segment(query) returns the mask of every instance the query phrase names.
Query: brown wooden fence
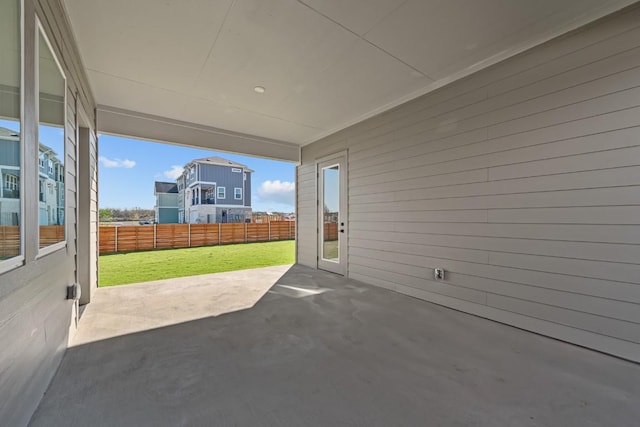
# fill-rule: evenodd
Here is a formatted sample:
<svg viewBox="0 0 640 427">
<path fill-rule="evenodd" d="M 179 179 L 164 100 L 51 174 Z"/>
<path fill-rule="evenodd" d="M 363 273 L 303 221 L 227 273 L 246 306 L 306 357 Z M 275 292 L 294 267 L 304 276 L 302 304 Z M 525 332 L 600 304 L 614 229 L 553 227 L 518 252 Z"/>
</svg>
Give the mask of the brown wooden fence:
<svg viewBox="0 0 640 427">
<path fill-rule="evenodd" d="M 0 259 L 5 258 L 10 258 L 16 256 L 20 253 L 20 231 L 19 226 L 0 226 Z"/>
<path fill-rule="evenodd" d="M 268 223 L 183 224 L 158 224 L 151 226 L 99 226 L 99 250 L 101 254 L 108 253 L 136 251 L 171 248 L 180 248 L 238 243 L 260 242 L 295 239 L 295 221 L 273 221 Z"/>
<path fill-rule="evenodd" d="M 20 253 L 20 230 L 19 226 L 0 226 L 0 259 L 4 258 L 8 258 L 16 256 Z M 64 226 L 60 225 L 52 225 L 50 226 L 39 226 L 40 239 L 40 243 L 39 247 L 42 248 L 61 241 L 65 241 L 65 235 Z"/>
</svg>

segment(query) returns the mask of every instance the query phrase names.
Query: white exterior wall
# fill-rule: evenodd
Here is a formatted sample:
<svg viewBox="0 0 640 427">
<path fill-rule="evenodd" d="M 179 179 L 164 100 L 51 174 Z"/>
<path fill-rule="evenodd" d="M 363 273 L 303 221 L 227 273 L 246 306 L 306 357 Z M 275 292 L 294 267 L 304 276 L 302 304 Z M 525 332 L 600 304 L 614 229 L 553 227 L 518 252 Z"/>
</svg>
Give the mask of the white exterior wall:
<svg viewBox="0 0 640 427">
<path fill-rule="evenodd" d="M 302 162 L 297 171 L 298 215 L 298 263 L 316 267 L 316 190 L 315 159 L 346 149 L 349 153 L 349 226 L 348 275 L 352 278 L 632 360 L 640 362 L 640 8 L 636 7 L 567 35 L 312 144 L 302 149 Z M 449 272 L 444 282 L 432 280 L 434 267 L 443 267 Z"/>
<path fill-rule="evenodd" d="M 78 228 L 76 195 L 77 183 L 76 131 L 77 125 L 76 106 L 81 104 L 90 117 L 91 124 L 95 123 L 94 110 L 95 106 L 59 0 L 24 0 L 24 44 L 25 48 L 24 87 L 24 111 L 22 132 L 24 145 L 23 196 L 26 201 L 22 226 L 24 237 L 24 265 L 0 274 L 0 370 L 0 423 L 4 426 L 19 426 L 26 425 L 56 371 L 71 335 L 75 330 L 77 315 L 77 302 L 65 299 L 67 286 L 78 282 L 78 254 L 79 240 L 86 231 Z M 36 30 L 34 22 L 37 14 L 67 77 L 66 172 L 66 247 L 38 258 L 38 147 L 36 135 L 37 116 L 36 104 L 34 50 Z M 91 151 L 91 174 L 95 179 L 96 158 L 95 133 L 92 129 L 93 145 Z M 97 234 L 97 205 L 91 205 L 91 220 L 95 222 L 87 228 Z M 90 184 L 92 200 L 97 200 L 95 182 Z M 89 246 L 96 251 L 95 240 Z M 96 275 L 89 269 L 88 274 Z"/>
</svg>

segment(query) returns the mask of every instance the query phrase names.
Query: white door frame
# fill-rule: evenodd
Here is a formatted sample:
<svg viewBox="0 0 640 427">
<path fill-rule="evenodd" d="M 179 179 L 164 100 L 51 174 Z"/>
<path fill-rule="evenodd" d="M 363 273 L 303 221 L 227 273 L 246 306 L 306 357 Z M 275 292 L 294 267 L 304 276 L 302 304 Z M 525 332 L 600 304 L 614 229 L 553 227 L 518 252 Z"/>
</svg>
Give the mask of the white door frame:
<svg viewBox="0 0 640 427">
<path fill-rule="evenodd" d="M 317 268 L 343 275 L 348 275 L 348 196 L 347 192 L 348 182 L 347 170 L 348 160 L 348 155 L 347 151 L 343 151 L 316 160 L 317 192 Z M 324 192 L 325 188 L 324 173 L 324 169 L 331 168 L 338 166 L 338 189 L 339 193 L 338 202 L 337 236 L 338 236 L 337 246 L 338 256 L 330 259 L 324 258 L 325 241 L 324 236 L 325 231 L 324 222 Z"/>
</svg>

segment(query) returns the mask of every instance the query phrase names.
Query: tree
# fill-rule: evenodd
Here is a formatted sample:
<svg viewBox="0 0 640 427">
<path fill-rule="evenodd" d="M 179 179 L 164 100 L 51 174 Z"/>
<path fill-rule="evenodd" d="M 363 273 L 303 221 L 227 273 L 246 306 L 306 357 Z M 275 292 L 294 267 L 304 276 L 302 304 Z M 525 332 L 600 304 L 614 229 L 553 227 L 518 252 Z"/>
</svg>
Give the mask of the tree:
<svg viewBox="0 0 640 427">
<path fill-rule="evenodd" d="M 113 213 L 111 209 L 105 208 L 107 209 L 99 209 L 99 221 L 102 222 L 109 222 L 113 221 Z"/>
</svg>

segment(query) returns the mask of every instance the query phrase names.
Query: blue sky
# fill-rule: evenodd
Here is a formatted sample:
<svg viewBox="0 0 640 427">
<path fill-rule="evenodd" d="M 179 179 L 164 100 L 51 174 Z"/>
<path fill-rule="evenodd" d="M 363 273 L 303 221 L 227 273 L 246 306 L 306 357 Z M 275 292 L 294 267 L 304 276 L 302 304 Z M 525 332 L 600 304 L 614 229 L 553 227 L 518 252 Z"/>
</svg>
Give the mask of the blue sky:
<svg viewBox="0 0 640 427">
<path fill-rule="evenodd" d="M 194 159 L 212 156 L 218 156 L 244 164 L 254 171 L 252 182 L 252 207 L 254 211 L 285 212 L 294 212 L 295 188 L 295 165 L 290 163 L 212 151 L 106 135 L 99 135 L 99 202 L 101 208 L 131 208 L 136 207 L 148 209 L 153 208 L 155 201 L 153 192 L 155 180 L 173 182 L 184 165 Z M 40 141 L 56 151 L 62 160 L 63 129 L 45 126 L 40 128 Z M 19 122 L 15 121 L 0 120 L 0 127 L 8 128 L 19 132 Z"/>
<path fill-rule="evenodd" d="M 193 159 L 215 156 L 222 157 L 245 165 L 255 171 L 252 178 L 252 207 L 254 211 L 287 212 L 294 212 L 295 188 L 295 165 L 291 163 L 192 148 L 105 135 L 99 135 L 99 203 L 101 208 L 131 208 L 136 207 L 148 209 L 153 208 L 155 201 L 153 193 L 155 180 L 173 182 L 183 166 Z"/>
</svg>

